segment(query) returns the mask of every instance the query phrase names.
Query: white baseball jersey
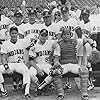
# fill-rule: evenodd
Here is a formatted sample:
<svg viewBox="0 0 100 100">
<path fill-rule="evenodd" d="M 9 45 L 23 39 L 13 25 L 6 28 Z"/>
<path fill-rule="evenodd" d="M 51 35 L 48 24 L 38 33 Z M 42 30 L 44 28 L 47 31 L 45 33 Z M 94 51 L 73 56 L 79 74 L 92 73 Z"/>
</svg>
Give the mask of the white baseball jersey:
<svg viewBox="0 0 100 100">
<path fill-rule="evenodd" d="M 55 25 L 56 33 L 61 33 L 62 29 L 64 28 L 68 28 L 72 31 L 73 35 L 72 33 L 72 38 L 76 38 L 77 36 L 74 30 L 75 30 L 75 28 L 79 26 L 79 24 L 77 20 L 73 18 L 70 18 L 70 19 L 66 21 L 66 22 L 62 20 L 60 21 L 56 24 Z"/>
<path fill-rule="evenodd" d="M 89 35 L 93 33 L 96 33 L 97 32 L 97 28 L 94 22 L 95 21 L 90 20 L 89 22 L 85 24 L 82 20 L 80 23 L 80 26 L 82 30 L 86 30 L 90 32 L 90 33 L 86 35 Z"/>
<path fill-rule="evenodd" d="M 100 32 L 100 14 L 97 14 L 94 21 L 95 21 L 96 26 L 97 28 L 97 32 Z"/>
<path fill-rule="evenodd" d="M 7 59 L 9 63 L 14 62 L 15 62 L 19 63 L 24 61 L 23 58 L 25 48 L 28 47 L 29 43 L 29 42 L 23 39 L 18 39 L 18 40 L 15 44 L 13 43 L 9 40 L 5 41 L 1 47 L 1 53 L 4 53 L 8 55 L 8 59 Z"/>
<path fill-rule="evenodd" d="M 54 38 L 56 33 L 55 26 L 56 23 L 52 23 L 51 25 L 47 26 L 44 24 L 45 25 L 47 30 L 48 30 L 48 39 L 51 40 Z"/>
<path fill-rule="evenodd" d="M 30 40 L 31 41 L 34 39 L 38 40 L 37 39 L 38 37 L 41 29 L 45 29 L 46 28 L 43 24 L 39 23 L 38 24 L 36 23 L 33 24 L 27 23 L 22 27 L 24 27 L 23 34 L 24 32 L 24 37 Z"/>
<path fill-rule="evenodd" d="M 7 31 L 8 31 L 8 26 L 9 28 L 10 23 L 5 20 L 1 21 L 0 22 L 0 39 L 6 39 L 8 36 L 9 35 Z"/>
<path fill-rule="evenodd" d="M 53 55 L 58 55 L 59 56 L 60 55 L 60 51 L 58 50 L 60 50 L 58 45 L 57 45 L 58 44 L 54 42 L 56 41 L 50 40 L 46 40 L 46 41 L 43 45 L 39 44 L 39 42 L 36 43 L 35 46 L 30 49 L 29 53 L 30 57 L 34 57 L 37 64 L 38 63 L 49 63 L 49 59 L 50 53 L 51 53 L 53 49 L 53 45 L 56 45 L 56 48 L 55 47 Z"/>
</svg>

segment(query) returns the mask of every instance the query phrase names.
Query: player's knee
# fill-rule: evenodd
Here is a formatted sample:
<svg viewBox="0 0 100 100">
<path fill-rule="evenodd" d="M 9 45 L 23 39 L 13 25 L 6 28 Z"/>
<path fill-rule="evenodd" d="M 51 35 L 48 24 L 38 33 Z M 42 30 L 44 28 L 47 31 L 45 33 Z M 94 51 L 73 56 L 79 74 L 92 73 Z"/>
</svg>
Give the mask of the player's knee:
<svg viewBox="0 0 100 100">
<path fill-rule="evenodd" d="M 89 72 L 87 68 L 81 68 L 79 69 L 80 77 L 83 78 L 88 78 L 89 76 Z"/>
</svg>

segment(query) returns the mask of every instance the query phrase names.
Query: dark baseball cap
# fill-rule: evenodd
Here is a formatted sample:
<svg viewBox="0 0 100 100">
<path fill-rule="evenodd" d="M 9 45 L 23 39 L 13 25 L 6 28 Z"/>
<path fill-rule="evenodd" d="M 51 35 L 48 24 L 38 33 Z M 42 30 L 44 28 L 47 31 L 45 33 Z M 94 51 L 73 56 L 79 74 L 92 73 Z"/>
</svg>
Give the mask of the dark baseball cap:
<svg viewBox="0 0 100 100">
<path fill-rule="evenodd" d="M 62 7 L 61 9 L 61 13 L 65 12 L 69 12 L 69 8 L 67 7 Z"/>
<path fill-rule="evenodd" d="M 86 8 L 82 10 L 82 14 L 90 14 L 90 9 L 88 8 Z"/>
<path fill-rule="evenodd" d="M 50 11 L 44 11 L 43 13 L 43 17 L 47 17 L 51 16 L 51 15 Z"/>
<path fill-rule="evenodd" d="M 14 15 L 14 17 L 22 17 L 22 13 L 20 12 L 15 12 Z"/>
<path fill-rule="evenodd" d="M 18 28 L 14 26 L 13 25 L 10 29 L 10 33 L 11 32 L 14 30 L 16 30 L 18 33 Z"/>
<path fill-rule="evenodd" d="M 46 29 L 42 29 L 40 32 L 41 37 L 42 36 L 46 36 L 44 37 L 48 36 L 48 31 Z"/>
<path fill-rule="evenodd" d="M 28 16 L 35 15 L 36 15 L 36 10 L 34 9 L 35 10 L 31 10 L 28 12 Z"/>
</svg>

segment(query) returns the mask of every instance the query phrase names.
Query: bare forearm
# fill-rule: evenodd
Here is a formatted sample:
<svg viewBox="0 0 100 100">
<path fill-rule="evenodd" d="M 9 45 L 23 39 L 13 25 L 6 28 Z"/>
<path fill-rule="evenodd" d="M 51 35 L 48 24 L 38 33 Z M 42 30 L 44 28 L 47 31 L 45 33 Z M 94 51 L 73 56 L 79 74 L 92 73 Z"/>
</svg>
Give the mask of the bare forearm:
<svg viewBox="0 0 100 100">
<path fill-rule="evenodd" d="M 59 62 L 59 58 L 60 60 L 59 56 L 55 56 L 54 59 L 54 63 L 55 63 Z"/>
<path fill-rule="evenodd" d="M 1 59 L 3 65 L 7 64 L 8 63 L 7 60 L 7 55 L 6 54 L 2 54 L 1 57 L 2 61 Z"/>
<path fill-rule="evenodd" d="M 33 66 L 37 71 L 39 68 L 33 60 L 31 60 L 29 61 L 31 66 Z"/>
</svg>

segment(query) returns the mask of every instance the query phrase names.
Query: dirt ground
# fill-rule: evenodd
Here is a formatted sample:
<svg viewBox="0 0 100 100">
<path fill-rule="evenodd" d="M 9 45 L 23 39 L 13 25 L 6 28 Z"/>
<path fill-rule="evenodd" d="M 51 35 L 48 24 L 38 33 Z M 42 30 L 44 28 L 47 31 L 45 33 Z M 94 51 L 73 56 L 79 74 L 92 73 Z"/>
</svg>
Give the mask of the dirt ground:
<svg viewBox="0 0 100 100">
<path fill-rule="evenodd" d="M 8 92 L 8 97 L 0 97 L 0 100 L 23 100 L 23 95 L 21 91 L 17 92 L 13 92 L 12 90 L 12 86 L 6 86 L 6 88 Z M 80 93 L 77 89 L 73 88 L 75 89 L 70 90 L 66 90 L 65 93 L 65 99 L 63 100 L 81 100 Z M 50 92 L 50 95 L 48 96 L 41 96 L 35 97 L 33 96 L 34 92 L 35 91 L 31 90 L 30 93 L 32 97 L 32 100 L 56 100 L 56 96 L 57 96 L 55 91 Z M 89 91 L 89 100 L 100 100 L 100 87 L 96 87 L 91 91 Z"/>
</svg>

